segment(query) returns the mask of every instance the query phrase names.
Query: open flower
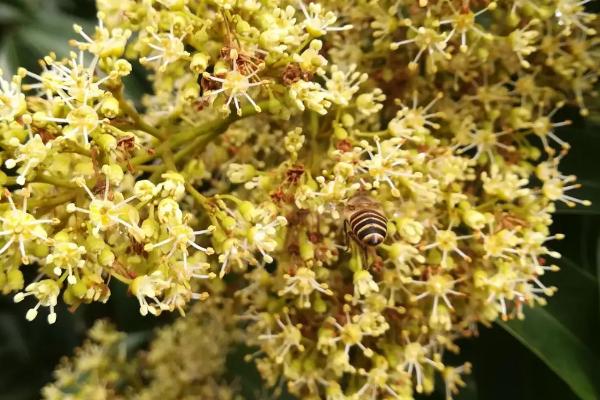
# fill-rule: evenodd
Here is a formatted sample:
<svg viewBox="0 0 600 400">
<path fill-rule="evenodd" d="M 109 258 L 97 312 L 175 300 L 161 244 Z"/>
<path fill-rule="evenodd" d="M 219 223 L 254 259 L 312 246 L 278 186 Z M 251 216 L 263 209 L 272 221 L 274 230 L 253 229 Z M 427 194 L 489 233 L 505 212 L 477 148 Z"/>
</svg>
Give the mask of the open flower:
<svg viewBox="0 0 600 400">
<path fill-rule="evenodd" d="M 0 236 L 6 240 L 0 249 L 0 254 L 6 253 L 10 247 L 16 247 L 21 256 L 21 261 L 25 264 L 29 264 L 30 258 L 27 254 L 27 246 L 36 242 L 49 243 L 48 234 L 43 225 L 54 224 L 58 221 L 54 219 L 37 219 L 34 215 L 27 213 L 27 199 L 29 196 L 29 192 L 27 188 L 24 193 L 22 206 L 19 210 L 13 202 L 12 195 L 7 190 L 5 193 L 10 209 L 2 214 L 0 221 L 2 224 L 2 229 L 0 232 Z"/>
<path fill-rule="evenodd" d="M 213 98 L 222 92 L 228 98 L 222 109 L 228 112 L 232 101 L 233 101 L 237 114 L 241 116 L 242 112 L 240 104 L 240 98 L 246 99 L 254 108 L 256 112 L 261 112 L 261 108 L 248 93 L 251 88 L 266 85 L 268 81 L 259 79 L 258 74 L 260 71 L 260 66 L 247 75 L 238 69 L 237 64 L 238 55 L 234 51 L 231 57 L 232 61 L 232 69 L 224 73 L 222 77 L 212 75 L 205 73 L 202 75 L 207 79 L 220 83 L 221 89 L 212 90 L 207 93 L 208 96 Z"/>
<path fill-rule="evenodd" d="M 80 178 L 75 182 L 82 187 L 90 198 L 90 202 L 87 208 L 78 207 L 74 203 L 70 203 L 67 207 L 67 212 L 80 212 L 88 215 L 93 234 L 98 235 L 102 232 L 115 228 L 121 225 L 134 235 L 139 235 L 143 237 L 144 233 L 137 225 L 139 220 L 139 216 L 135 208 L 133 208 L 127 204 L 136 199 L 136 195 L 125 199 L 119 193 L 115 193 L 113 199 L 109 199 L 110 189 L 109 179 L 105 178 L 105 185 L 102 197 L 98 198 L 88 187 L 84 180 Z"/>
<path fill-rule="evenodd" d="M 173 27 L 166 33 L 158 33 L 152 28 L 147 29 L 148 38 L 146 43 L 152 50 L 149 56 L 140 58 L 140 63 L 152 65 L 159 71 L 164 72 L 171 65 L 178 61 L 189 57 L 190 53 L 185 50 L 185 45 L 183 40 L 189 33 L 184 31 L 180 36 L 174 35 Z"/>
<path fill-rule="evenodd" d="M 25 288 L 25 292 L 20 292 L 15 295 L 14 300 L 16 302 L 20 302 L 27 297 L 32 296 L 38 300 L 37 304 L 32 308 L 29 309 L 26 314 L 26 319 L 30 321 L 36 318 L 40 306 L 49 307 L 49 313 L 47 319 L 49 324 L 55 323 L 57 317 L 55 311 L 55 306 L 57 305 L 58 297 L 60 293 L 60 288 L 54 280 L 47 279 L 36 282 L 30 284 Z"/>
<path fill-rule="evenodd" d="M 5 80 L 2 76 L 2 72 L 0 69 L 0 121 L 11 121 L 22 114 L 26 109 L 26 103 L 25 96 L 21 91 L 21 76 L 14 76 L 12 80 L 10 81 Z"/>
</svg>

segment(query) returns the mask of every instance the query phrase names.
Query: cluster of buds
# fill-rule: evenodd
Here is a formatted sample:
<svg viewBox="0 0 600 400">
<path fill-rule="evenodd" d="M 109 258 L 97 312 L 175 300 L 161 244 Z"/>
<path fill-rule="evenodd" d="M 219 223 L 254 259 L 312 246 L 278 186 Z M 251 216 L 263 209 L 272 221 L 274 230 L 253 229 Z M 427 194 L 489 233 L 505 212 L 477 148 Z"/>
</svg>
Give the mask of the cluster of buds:
<svg viewBox="0 0 600 400">
<path fill-rule="evenodd" d="M 471 365 L 447 366 L 445 354 L 459 350 L 455 342 L 498 319 L 523 318 L 523 307 L 542 305 L 556 289 L 543 284 L 545 272 L 558 269 L 549 261 L 560 256 L 547 243 L 563 236 L 549 232 L 556 203 L 588 205 L 570 192 L 579 186 L 557 168 L 569 146 L 560 129 L 571 122 L 559 118 L 564 107 L 576 107 L 587 116 L 586 97 L 597 80 L 600 51 L 595 38 L 595 15 L 585 11 L 585 1 L 564 0 L 502 1 L 371 1 L 273 2 L 253 0 L 98 0 L 99 24 L 92 34 L 75 25 L 74 52 L 63 61 L 51 54 L 41 60 L 39 72 L 21 69 L 11 78 L 0 78 L 0 154 L 7 173 L 0 173 L 6 201 L 0 202 L 0 287 L 4 293 L 16 292 L 15 301 L 37 300 L 25 316 L 35 319 L 41 306 L 49 309 L 48 322 L 56 321 L 55 307 L 60 300 L 72 306 L 110 299 L 109 280 L 125 283 L 144 316 L 177 310 L 183 315 L 191 301 L 223 296 L 233 300 L 224 313 L 235 313 L 243 330 L 235 339 L 260 350 L 251 357 L 268 385 L 285 382 L 291 393 L 305 399 L 412 398 L 414 393 L 432 393 L 438 375 L 452 397 Z M 366 246 L 344 230 L 345 208 L 356 196 L 368 196 L 386 221 L 387 238 L 377 246 Z M 152 89 L 140 99 L 127 99 L 126 77 L 137 64 L 146 70 Z M 22 268 L 38 268 L 38 279 L 24 283 Z M 191 354 L 201 354 L 193 341 L 186 342 Z"/>
</svg>

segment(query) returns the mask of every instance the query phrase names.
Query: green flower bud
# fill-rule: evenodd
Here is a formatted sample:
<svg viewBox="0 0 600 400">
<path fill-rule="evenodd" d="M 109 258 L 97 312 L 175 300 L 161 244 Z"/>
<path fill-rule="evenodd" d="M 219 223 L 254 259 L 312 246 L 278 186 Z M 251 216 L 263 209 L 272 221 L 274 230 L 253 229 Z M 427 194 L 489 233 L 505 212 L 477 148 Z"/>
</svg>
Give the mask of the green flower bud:
<svg viewBox="0 0 600 400">
<path fill-rule="evenodd" d="M 31 245 L 31 249 L 33 256 L 41 258 L 46 257 L 49 253 L 50 249 L 48 244 L 44 243 L 35 243 Z"/>
<path fill-rule="evenodd" d="M 118 76 L 122 77 L 126 76 L 130 74 L 132 70 L 132 66 L 131 65 L 128 61 L 123 59 L 120 59 L 115 62 L 113 70 Z"/>
<path fill-rule="evenodd" d="M 118 100 L 112 96 L 108 96 L 102 100 L 100 108 L 101 113 L 108 118 L 114 118 L 120 113 L 120 108 Z"/>
<path fill-rule="evenodd" d="M 0 171 L 0 186 L 5 186 L 7 182 L 8 178 L 6 174 L 4 172 Z"/>
<path fill-rule="evenodd" d="M 110 165 L 105 165 L 102 167 L 102 171 L 111 184 L 117 186 L 121 183 L 124 177 L 124 173 L 121 167 L 117 164 L 112 164 Z"/>
<path fill-rule="evenodd" d="M 338 125 L 336 125 L 334 129 L 334 134 L 337 139 L 342 140 L 346 139 L 348 136 L 348 132 L 342 127 Z"/>
<path fill-rule="evenodd" d="M 350 128 L 354 126 L 355 122 L 354 117 L 350 114 L 346 113 L 342 115 L 341 121 L 343 126 L 347 128 Z"/>
<path fill-rule="evenodd" d="M 206 29 L 201 29 L 199 30 L 198 30 L 192 34 L 189 40 L 190 45 L 191 45 L 196 48 L 203 48 L 205 51 L 210 52 L 208 48 L 211 44 L 206 42 L 209 40 L 209 36 Z"/>
<path fill-rule="evenodd" d="M 314 311 L 320 314 L 322 314 L 326 312 L 328 308 L 326 303 L 320 294 L 317 294 L 312 302 L 312 307 Z"/>
<path fill-rule="evenodd" d="M 272 114 L 277 114 L 282 110 L 283 106 L 281 102 L 275 98 L 274 97 L 270 97 L 269 99 L 268 106 L 266 111 L 270 112 Z"/>
<path fill-rule="evenodd" d="M 87 279 L 83 278 L 85 279 L 80 280 L 74 284 L 68 286 L 67 289 L 71 294 L 77 298 L 82 298 L 86 295 L 87 287 L 86 283 Z"/>
<path fill-rule="evenodd" d="M 245 164 L 231 163 L 228 167 L 227 176 L 232 183 L 237 184 L 246 182 L 252 179 L 258 173 L 252 164 Z"/>
<path fill-rule="evenodd" d="M 141 227 L 142 231 L 143 231 L 146 238 L 154 237 L 156 235 L 160 228 L 160 226 L 157 221 L 153 218 L 147 218 L 142 222 Z"/>
<path fill-rule="evenodd" d="M 253 28 L 248 22 L 242 19 L 238 19 L 238 20 L 235 26 L 237 32 L 241 34 L 243 34 L 252 32 Z"/>
<path fill-rule="evenodd" d="M 218 227 L 212 232 L 211 239 L 212 244 L 215 249 L 218 253 L 222 253 L 226 244 L 227 236 L 223 230 L 220 226 L 216 226 Z"/>
<path fill-rule="evenodd" d="M 238 209 L 242 216 L 246 221 L 251 222 L 253 221 L 255 216 L 256 216 L 256 209 L 254 205 L 250 202 L 248 201 L 242 201 L 239 206 Z"/>
<path fill-rule="evenodd" d="M 225 75 L 230 69 L 231 68 L 229 64 L 222 60 L 220 60 L 215 63 L 213 73 L 214 76 Z"/>
<path fill-rule="evenodd" d="M 191 80 L 184 86 L 182 92 L 181 90 L 181 95 L 184 100 L 189 102 L 193 101 L 199 97 L 200 91 L 200 86 L 196 80 Z"/>
<path fill-rule="evenodd" d="M 507 21 L 510 26 L 513 27 L 517 27 L 521 20 L 521 19 L 518 13 L 512 12 L 511 11 L 508 15 Z"/>
<path fill-rule="evenodd" d="M 75 175 L 82 176 L 92 176 L 94 173 L 94 165 L 92 161 L 90 160 L 83 160 L 81 161 L 76 163 L 74 169 L 76 173 Z M 68 160 L 61 160 L 67 163 L 68 163 Z"/>
<path fill-rule="evenodd" d="M 148 180 L 140 180 L 135 183 L 134 188 L 134 194 L 142 201 L 148 201 L 156 195 L 157 188 L 155 184 Z"/>
<path fill-rule="evenodd" d="M 12 291 L 19 290 L 23 288 L 24 282 L 24 277 L 22 272 L 19 269 L 15 268 L 10 270 L 6 273 L 6 286 Z"/>
<path fill-rule="evenodd" d="M 537 160 L 541 157 L 542 153 L 540 149 L 532 146 L 532 147 L 529 148 L 529 157 L 533 160 Z"/>
<path fill-rule="evenodd" d="M 485 225 L 487 221 L 485 215 L 473 209 L 470 209 L 463 212 L 463 220 L 466 225 L 474 229 L 478 230 L 482 229 Z"/>
<path fill-rule="evenodd" d="M 28 138 L 28 134 L 27 130 L 22 128 L 19 124 L 10 124 L 7 129 L 3 130 L 2 137 L 6 140 L 13 146 L 17 146 L 25 141 L 26 138 Z"/>
<path fill-rule="evenodd" d="M 115 257 L 115 256 L 111 250 L 107 247 L 103 248 L 98 257 L 98 260 L 100 264 L 106 266 L 110 266 L 114 263 Z"/>
<path fill-rule="evenodd" d="M 315 255 L 314 245 L 308 238 L 308 236 L 305 230 L 304 230 L 299 233 L 299 249 L 302 260 L 306 261 L 313 260 Z"/>
<path fill-rule="evenodd" d="M 436 248 L 432 248 L 434 249 L 429 250 L 426 255 L 426 261 L 429 265 L 430 264 L 436 265 L 441 263 L 442 257 L 442 253 Z M 451 257 L 447 257 L 446 261 L 447 265 L 452 258 Z"/>
<path fill-rule="evenodd" d="M 86 238 L 85 242 L 85 246 L 86 248 L 89 253 L 96 253 L 102 251 L 106 246 L 105 242 L 99 237 L 92 235 L 88 235 Z"/>
<path fill-rule="evenodd" d="M 396 226 L 401 237 L 409 243 L 414 244 L 418 243 L 421 239 L 424 229 L 423 225 L 417 221 L 410 218 L 399 218 L 395 220 Z"/>
<path fill-rule="evenodd" d="M 348 266 L 351 271 L 357 271 L 362 270 L 362 263 L 361 256 L 357 248 L 353 253 L 352 256 L 349 261 Z"/>
<path fill-rule="evenodd" d="M 73 294 L 70 289 L 71 288 L 67 287 L 63 292 L 62 294 L 62 298 L 65 304 L 72 306 L 76 304 L 77 304 L 78 300 Z M 68 285 L 68 286 L 72 286 L 73 285 Z"/>
<path fill-rule="evenodd" d="M 118 142 L 112 135 L 108 134 L 101 134 L 96 136 L 95 141 L 102 150 L 108 153 L 109 152 L 113 151 L 117 148 Z"/>
<path fill-rule="evenodd" d="M 235 228 L 237 224 L 235 218 L 234 218 L 231 216 L 225 216 L 225 217 L 221 219 L 221 224 L 225 230 L 230 231 L 231 231 Z"/>
<path fill-rule="evenodd" d="M 391 244 L 387 250 L 390 259 L 396 259 L 403 256 L 404 252 L 404 246 L 399 242 L 393 242 L 395 243 Z"/>
</svg>

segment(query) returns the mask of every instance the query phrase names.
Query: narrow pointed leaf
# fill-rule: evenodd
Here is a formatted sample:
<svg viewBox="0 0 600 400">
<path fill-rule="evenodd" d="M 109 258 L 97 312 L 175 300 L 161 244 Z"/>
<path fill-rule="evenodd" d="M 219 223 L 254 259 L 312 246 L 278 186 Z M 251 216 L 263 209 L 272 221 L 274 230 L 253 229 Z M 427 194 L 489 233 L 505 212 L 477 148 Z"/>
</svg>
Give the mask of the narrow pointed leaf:
<svg viewBox="0 0 600 400">
<path fill-rule="evenodd" d="M 565 381 L 582 400 L 597 400 L 600 393 L 598 389 L 598 373 L 600 365 L 593 351 L 547 311 L 543 308 L 538 307 L 526 311 L 526 317 L 524 321 L 515 320 L 508 322 L 500 322 L 499 324 L 534 353 L 552 370 Z"/>
</svg>

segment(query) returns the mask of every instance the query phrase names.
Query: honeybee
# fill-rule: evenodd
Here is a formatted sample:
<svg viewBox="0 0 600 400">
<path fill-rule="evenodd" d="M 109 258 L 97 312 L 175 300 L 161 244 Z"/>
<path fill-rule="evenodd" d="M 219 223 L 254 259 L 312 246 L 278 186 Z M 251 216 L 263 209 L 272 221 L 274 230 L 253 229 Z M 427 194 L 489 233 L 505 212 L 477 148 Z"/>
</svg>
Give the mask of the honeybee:
<svg viewBox="0 0 600 400">
<path fill-rule="evenodd" d="M 344 217 L 344 228 L 346 235 L 354 239 L 364 250 L 378 246 L 384 241 L 387 235 L 387 219 L 383 214 L 381 210 L 380 204 L 367 195 L 357 195 L 348 201 L 343 211 Z"/>
</svg>

